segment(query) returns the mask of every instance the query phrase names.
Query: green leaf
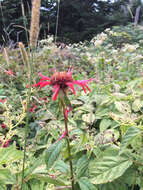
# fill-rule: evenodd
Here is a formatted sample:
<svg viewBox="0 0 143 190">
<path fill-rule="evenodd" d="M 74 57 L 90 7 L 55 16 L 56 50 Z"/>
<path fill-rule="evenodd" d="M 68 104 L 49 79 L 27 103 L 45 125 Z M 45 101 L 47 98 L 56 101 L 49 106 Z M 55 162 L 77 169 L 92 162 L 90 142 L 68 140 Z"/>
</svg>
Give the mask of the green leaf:
<svg viewBox="0 0 143 190">
<path fill-rule="evenodd" d="M 23 152 L 18 150 L 16 150 L 16 148 L 12 146 L 9 146 L 11 147 L 1 149 L 0 152 L 0 164 L 6 164 L 14 162 L 19 160 L 23 158 Z"/>
<path fill-rule="evenodd" d="M 62 161 L 63 160 L 59 160 L 55 163 L 54 168 L 54 169 L 66 174 L 68 174 L 70 171 L 69 165 Z"/>
<path fill-rule="evenodd" d="M 59 141 L 51 145 L 47 150 L 45 156 L 45 160 L 47 167 L 48 170 L 54 163 L 59 155 L 59 154 L 63 147 L 65 143 L 65 142 L 66 141 L 63 140 Z"/>
<path fill-rule="evenodd" d="M 135 99 L 135 100 L 132 105 L 132 108 L 134 112 L 136 112 L 140 111 L 140 110 L 143 106 L 143 101 L 142 101 L 139 99 Z"/>
<path fill-rule="evenodd" d="M 93 174 L 92 183 L 95 184 L 99 184 L 111 182 L 119 177 L 123 175 L 123 174 L 132 164 L 132 160 L 131 160 L 125 155 L 121 155 L 123 156 L 116 155 L 118 156 L 104 156 L 103 158 L 99 158 L 99 160 L 92 164 L 91 167 L 91 173 Z"/>
<path fill-rule="evenodd" d="M 122 102 L 124 101 L 120 102 L 116 101 L 114 103 L 117 110 L 122 113 L 131 113 L 131 109 L 129 104 L 126 102 Z"/>
<path fill-rule="evenodd" d="M 102 121 L 100 123 L 100 132 L 102 132 L 106 130 L 111 124 L 112 123 L 110 119 L 102 119 Z"/>
<path fill-rule="evenodd" d="M 15 184 L 16 182 L 16 176 L 12 174 L 11 173 L 8 169 L 0 169 L 0 182 L 1 180 L 3 184 Z"/>
<path fill-rule="evenodd" d="M 44 162 L 42 158 L 36 159 L 34 157 L 31 164 L 31 168 L 29 165 L 27 169 L 26 167 L 25 175 L 27 178 L 27 176 L 32 174 L 32 172 L 33 174 L 35 170 L 40 166 L 42 166 L 43 162 Z M 41 169 L 40 170 L 42 173 Z"/>
<path fill-rule="evenodd" d="M 89 162 L 87 158 L 88 157 L 84 155 L 84 156 L 81 157 L 78 161 L 76 165 L 77 166 L 76 169 L 76 178 L 80 178 L 81 177 L 89 175 L 88 174 L 88 166 Z"/>
<path fill-rule="evenodd" d="M 122 190 L 127 190 L 128 188 L 126 184 L 121 180 L 117 179 L 117 180 L 112 181 L 114 182 L 99 185 L 99 190 L 117 190 L 115 189 Z"/>
<path fill-rule="evenodd" d="M 131 165 L 131 167 L 127 169 L 123 175 L 119 178 L 121 182 L 122 181 L 124 183 L 125 183 L 129 186 L 133 185 L 135 183 L 135 179 L 137 174 L 136 172 L 137 172 L 135 167 L 134 166 L 132 167 Z"/>
<path fill-rule="evenodd" d="M 94 122 L 95 118 L 95 115 L 93 113 L 89 113 L 87 114 L 83 114 L 82 116 L 82 120 L 85 122 L 89 123 L 89 124 Z"/>
<path fill-rule="evenodd" d="M 27 183 L 24 183 L 23 185 L 23 189 L 25 190 L 29 190 L 29 187 Z"/>
<path fill-rule="evenodd" d="M 29 185 L 30 183 L 31 190 L 40 190 L 40 189 L 44 190 L 44 186 L 45 182 L 42 182 L 36 179 L 32 179 L 31 181 L 30 179 Z"/>
<path fill-rule="evenodd" d="M 83 177 L 79 179 L 78 182 L 79 185 L 81 190 L 97 190 L 97 188 L 90 182 L 88 178 L 84 177 Z"/>
<path fill-rule="evenodd" d="M 0 180 L 0 190 L 7 190 L 7 188 Z"/>
<path fill-rule="evenodd" d="M 40 181 L 45 182 L 56 185 L 57 186 L 65 186 L 66 185 L 63 181 L 59 179 L 55 179 L 51 177 L 38 174 L 32 174 L 28 176 L 29 177 L 24 180 L 26 180 L 35 179 Z"/>
<path fill-rule="evenodd" d="M 122 139 L 121 144 L 121 151 L 130 144 L 133 139 L 142 132 L 141 129 L 140 129 L 136 127 L 133 127 L 133 126 L 129 128 L 128 129 Z"/>
</svg>

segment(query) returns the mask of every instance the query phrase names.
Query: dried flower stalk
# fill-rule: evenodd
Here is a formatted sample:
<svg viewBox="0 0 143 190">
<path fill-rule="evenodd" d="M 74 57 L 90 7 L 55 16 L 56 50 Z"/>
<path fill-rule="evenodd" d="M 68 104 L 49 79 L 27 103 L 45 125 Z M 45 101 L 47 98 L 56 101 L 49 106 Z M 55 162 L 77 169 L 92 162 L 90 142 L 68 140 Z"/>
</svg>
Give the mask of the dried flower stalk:
<svg viewBox="0 0 143 190">
<path fill-rule="evenodd" d="M 6 48 L 3 48 L 3 57 L 4 57 L 6 62 L 9 68 L 10 64 L 8 53 Z"/>
<path fill-rule="evenodd" d="M 21 42 L 18 43 L 20 50 L 23 62 L 27 67 L 28 69 L 28 77 L 30 77 L 30 67 L 29 58 L 23 43 Z"/>
<path fill-rule="evenodd" d="M 32 5 L 32 12 L 31 19 L 30 34 L 30 46 L 31 48 L 35 48 L 36 47 L 39 33 L 39 28 L 40 12 L 40 8 L 41 0 L 33 0 Z"/>
</svg>

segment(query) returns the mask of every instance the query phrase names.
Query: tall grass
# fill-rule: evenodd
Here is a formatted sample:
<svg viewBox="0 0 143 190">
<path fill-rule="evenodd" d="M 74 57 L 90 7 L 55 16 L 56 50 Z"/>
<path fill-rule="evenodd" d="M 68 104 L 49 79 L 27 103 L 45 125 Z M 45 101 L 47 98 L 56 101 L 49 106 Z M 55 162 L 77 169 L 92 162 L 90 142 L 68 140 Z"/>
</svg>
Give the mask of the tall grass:
<svg viewBox="0 0 143 190">
<path fill-rule="evenodd" d="M 24 190 L 24 175 L 26 156 L 26 148 L 28 132 L 29 118 L 29 112 L 31 95 L 32 77 L 33 53 L 35 47 L 36 49 L 37 43 L 39 32 L 39 26 L 40 8 L 41 0 L 33 0 L 32 7 L 31 19 L 30 32 L 30 44 L 28 41 L 28 34 L 26 31 L 27 44 L 29 44 L 28 51 L 28 55 L 23 43 L 20 42 L 19 45 L 23 61 L 27 67 L 28 80 L 29 82 L 28 87 L 29 85 L 27 96 L 27 109 L 26 120 L 24 136 L 24 153 L 23 162 L 22 175 L 21 190 Z M 22 5 L 22 10 L 24 21 L 24 26 L 26 29 L 26 18 L 24 12 L 24 8 Z M 31 47 L 31 51 L 30 49 Z"/>
</svg>

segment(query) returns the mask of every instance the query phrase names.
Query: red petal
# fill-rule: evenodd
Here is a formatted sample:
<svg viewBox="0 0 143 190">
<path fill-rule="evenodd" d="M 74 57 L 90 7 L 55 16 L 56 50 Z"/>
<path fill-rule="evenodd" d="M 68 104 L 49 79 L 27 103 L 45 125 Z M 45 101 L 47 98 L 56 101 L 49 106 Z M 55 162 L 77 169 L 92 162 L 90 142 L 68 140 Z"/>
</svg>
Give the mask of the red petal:
<svg viewBox="0 0 143 190">
<path fill-rule="evenodd" d="M 41 88 L 47 85 L 50 85 L 52 83 L 49 81 L 39 81 L 38 83 L 34 85 L 35 87 L 40 86 L 40 88 Z"/>
<path fill-rule="evenodd" d="M 74 95 L 76 95 L 76 94 L 73 83 L 67 82 L 66 85 L 70 87 L 72 90 Z"/>
<path fill-rule="evenodd" d="M 84 86 L 87 86 L 86 87 L 89 91 L 90 93 L 91 91 L 91 90 L 87 85 L 88 84 L 84 84 Z"/>
<path fill-rule="evenodd" d="M 42 78 L 39 80 L 50 80 L 50 78 L 41 74 L 42 73 L 38 73 L 38 75 Z"/>
<path fill-rule="evenodd" d="M 74 81 L 74 84 L 80 85 L 83 89 L 86 94 L 86 90 L 83 83 L 80 81 Z"/>
<path fill-rule="evenodd" d="M 42 82 L 41 83 L 40 88 L 44 87 L 51 84 L 51 82 L 49 81 L 44 81 Z"/>
<path fill-rule="evenodd" d="M 53 100 L 55 101 L 57 97 L 60 87 L 59 85 L 55 85 L 53 88 L 54 93 L 52 97 Z M 55 88 L 55 86 L 56 86 L 56 87 Z"/>
</svg>

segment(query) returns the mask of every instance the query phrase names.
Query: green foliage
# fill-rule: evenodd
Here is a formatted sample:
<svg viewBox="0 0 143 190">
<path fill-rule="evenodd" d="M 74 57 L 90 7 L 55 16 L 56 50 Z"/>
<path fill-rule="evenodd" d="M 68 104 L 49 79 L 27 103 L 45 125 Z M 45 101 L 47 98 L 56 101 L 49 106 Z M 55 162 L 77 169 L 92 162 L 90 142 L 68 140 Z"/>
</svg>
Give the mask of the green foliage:
<svg viewBox="0 0 143 190">
<path fill-rule="evenodd" d="M 126 132 L 122 138 L 121 145 L 121 151 L 131 143 L 135 137 L 136 137 L 143 132 L 138 128 L 134 127 L 130 127 Z"/>
<path fill-rule="evenodd" d="M 14 147 L 9 147 L 5 149 L 2 149 L 0 152 L 0 165 L 5 164 L 9 164 L 13 162 L 17 161 L 23 158 L 23 154 L 20 150 L 16 150 L 16 148 Z"/>
<path fill-rule="evenodd" d="M 48 170 L 54 163 L 58 157 L 60 152 L 61 152 L 62 149 L 65 143 L 64 141 L 59 141 L 55 143 L 50 146 L 47 150 L 45 154 L 45 160 L 47 167 Z"/>
<path fill-rule="evenodd" d="M 132 161 L 129 157 L 125 155 L 118 156 L 114 156 L 108 155 L 110 156 L 105 156 L 99 160 L 95 160 L 95 164 L 93 161 L 91 171 L 93 176 L 95 176 L 92 179 L 93 184 L 98 184 L 107 183 L 111 182 L 116 179 L 123 175 L 126 170 L 132 165 Z"/>
<path fill-rule="evenodd" d="M 142 178 L 143 174 L 143 138 L 142 134 L 143 126 L 143 94 L 142 90 L 143 86 L 142 71 L 143 49 L 141 45 L 141 41 L 134 41 L 134 35 L 129 39 L 128 43 L 119 43 L 120 48 L 111 43 L 108 33 L 112 34 L 114 30 L 109 29 L 93 38 L 91 42 L 74 44 L 62 49 L 57 48 L 53 42 L 52 36 L 45 40 L 41 41 L 38 50 L 34 52 L 33 59 L 34 62 L 32 83 L 39 82 L 38 72 L 50 77 L 53 73 L 55 68 L 59 71 L 67 71 L 69 67 L 74 67 L 73 76 L 74 80 L 84 80 L 90 78 L 95 79 L 87 84 L 92 91 L 86 94 L 80 89 L 76 90 L 76 97 L 69 90 L 68 94 L 67 105 L 72 105 L 72 111 L 70 111 L 68 117 L 69 139 L 71 146 L 71 156 L 75 181 L 75 186 L 76 190 L 112 190 L 116 189 L 121 190 L 134 190 L 143 188 Z M 57 141 L 64 131 L 64 118 L 58 107 L 58 101 L 51 101 L 52 91 L 51 86 L 40 89 L 32 87 L 30 102 L 30 113 L 27 138 L 24 177 L 24 188 L 34 190 L 38 189 L 43 190 L 49 189 L 51 190 L 63 188 L 67 189 L 71 189 L 70 177 L 69 156 L 64 139 Z M 0 189 L 7 190 L 21 189 L 22 160 L 23 156 L 24 127 L 25 123 L 27 90 L 25 87 L 28 82 L 26 69 L 21 60 L 19 50 L 7 50 L 10 66 L 6 64 L 5 59 L 0 55 L 1 66 L 0 85 L 0 126 L 3 122 L 6 126 L 0 127 Z M 13 69 L 14 76 L 8 75 L 5 71 Z M 4 146 L 8 139 L 9 143 Z M 138 32 L 133 34 L 137 36 Z"/>
<path fill-rule="evenodd" d="M 80 189 L 85 190 L 97 190 L 97 189 L 94 185 L 90 183 L 89 179 L 85 177 L 81 177 L 83 178 L 80 178 L 78 182 L 80 187 Z"/>
<path fill-rule="evenodd" d="M 106 32 L 108 36 L 107 42 L 106 40 L 105 43 L 109 43 L 114 44 L 112 45 L 116 48 L 119 48 L 123 46 L 126 43 L 132 44 L 134 43 L 138 43 L 138 42 L 142 44 L 143 38 L 142 30 L 142 26 L 138 25 L 140 26 L 134 26 L 134 24 L 129 24 L 125 26 L 114 26 L 112 32 L 112 34 L 110 31 L 106 30 Z"/>
</svg>

